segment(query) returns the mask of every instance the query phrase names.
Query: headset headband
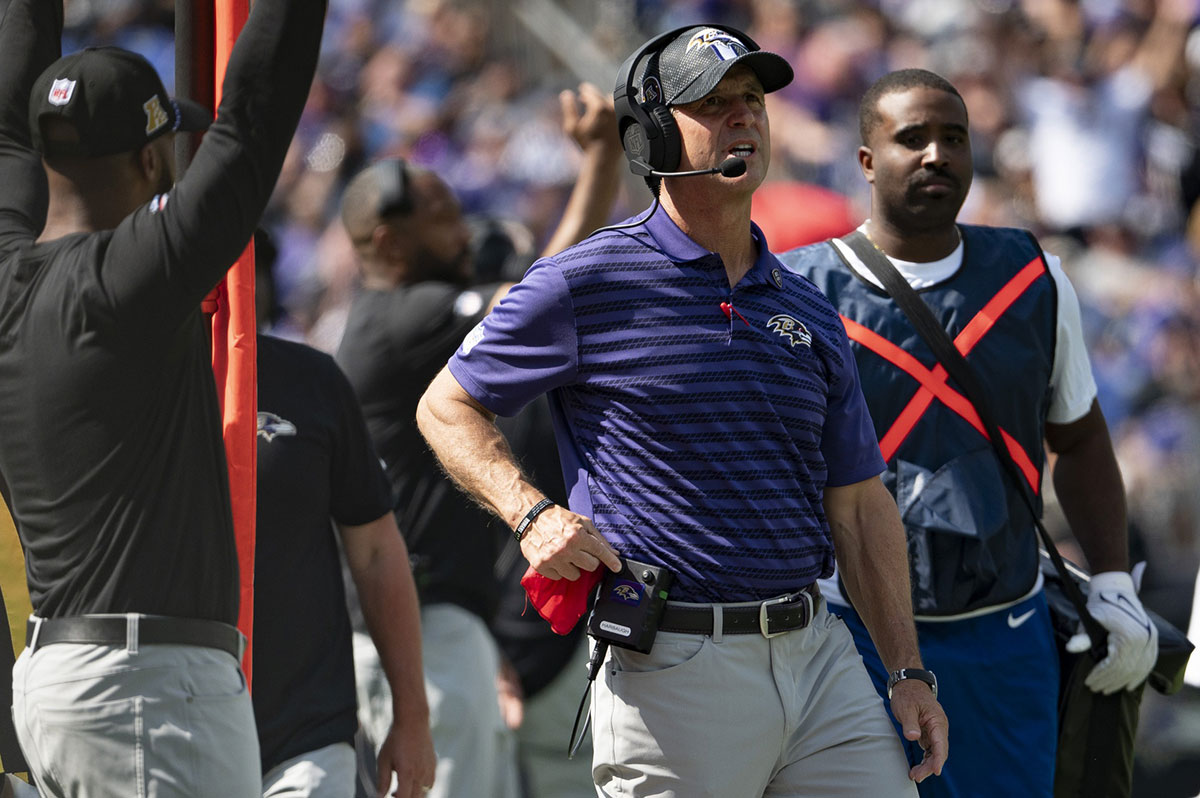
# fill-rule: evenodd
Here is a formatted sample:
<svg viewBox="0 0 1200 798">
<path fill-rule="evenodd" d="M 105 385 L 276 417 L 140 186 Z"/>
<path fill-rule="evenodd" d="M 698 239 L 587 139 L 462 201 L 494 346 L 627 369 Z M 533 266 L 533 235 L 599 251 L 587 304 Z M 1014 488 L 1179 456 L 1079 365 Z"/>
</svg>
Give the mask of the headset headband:
<svg viewBox="0 0 1200 798">
<path fill-rule="evenodd" d="M 682 26 L 659 35 L 648 41 L 624 61 L 618 71 L 614 97 L 633 97 L 635 102 L 641 102 L 636 98 L 633 77 L 636 67 L 643 57 L 650 54 L 657 54 L 676 37 L 688 30 L 698 27 L 714 28 L 735 36 L 746 45 L 749 50 L 753 51 L 761 49 L 754 40 L 742 31 L 725 25 L 704 23 Z"/>
<path fill-rule="evenodd" d="M 746 45 L 749 50 L 760 50 L 759 45 L 743 32 L 732 27 L 716 24 L 693 24 L 670 30 L 649 40 L 623 62 L 618 72 L 614 95 L 614 101 L 619 133 L 625 155 L 634 174 L 649 178 L 652 171 L 670 171 L 676 168 L 680 159 L 681 142 L 676 124 L 664 97 L 647 100 L 645 96 L 646 79 L 654 79 L 662 93 L 661 77 L 658 68 L 658 57 L 668 44 L 684 32 L 699 27 L 713 28 L 731 34 Z M 634 86 L 634 78 L 641 61 L 649 57 L 641 82 L 642 96 L 638 97 L 638 87 Z"/>
<path fill-rule="evenodd" d="M 376 167 L 379 181 L 380 193 L 376 208 L 377 218 L 382 219 L 389 216 L 410 214 L 413 209 L 413 199 L 409 187 L 409 178 L 406 162 L 403 158 L 393 158 L 378 163 Z"/>
</svg>

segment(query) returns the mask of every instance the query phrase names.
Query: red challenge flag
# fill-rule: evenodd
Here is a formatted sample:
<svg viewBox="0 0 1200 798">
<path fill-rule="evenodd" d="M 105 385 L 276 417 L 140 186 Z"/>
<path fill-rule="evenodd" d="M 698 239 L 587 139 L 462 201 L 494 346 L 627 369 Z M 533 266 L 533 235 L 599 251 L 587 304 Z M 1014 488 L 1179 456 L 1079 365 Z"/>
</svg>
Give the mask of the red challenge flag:
<svg viewBox="0 0 1200 798">
<path fill-rule="evenodd" d="M 256 496 L 256 331 L 254 297 L 254 252 L 251 243 L 216 290 L 216 308 L 212 318 L 212 358 L 223 422 L 223 432 L 230 481 L 232 509 L 240 573 L 240 607 L 238 625 L 248 642 L 243 664 L 248 684 L 252 675 L 252 653 Z M 201 0 L 213 3 L 213 107 L 220 104 L 222 82 L 232 49 L 248 15 L 250 0 Z"/>
</svg>

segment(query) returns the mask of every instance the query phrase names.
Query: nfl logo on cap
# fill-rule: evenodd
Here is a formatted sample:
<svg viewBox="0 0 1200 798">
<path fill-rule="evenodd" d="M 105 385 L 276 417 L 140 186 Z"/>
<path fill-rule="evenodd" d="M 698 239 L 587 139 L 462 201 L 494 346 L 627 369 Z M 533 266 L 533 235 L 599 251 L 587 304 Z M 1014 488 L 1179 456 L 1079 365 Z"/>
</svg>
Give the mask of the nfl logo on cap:
<svg viewBox="0 0 1200 798">
<path fill-rule="evenodd" d="M 48 96 L 49 103 L 56 106 L 64 106 L 71 100 L 77 81 L 65 78 L 53 80 Z"/>
</svg>

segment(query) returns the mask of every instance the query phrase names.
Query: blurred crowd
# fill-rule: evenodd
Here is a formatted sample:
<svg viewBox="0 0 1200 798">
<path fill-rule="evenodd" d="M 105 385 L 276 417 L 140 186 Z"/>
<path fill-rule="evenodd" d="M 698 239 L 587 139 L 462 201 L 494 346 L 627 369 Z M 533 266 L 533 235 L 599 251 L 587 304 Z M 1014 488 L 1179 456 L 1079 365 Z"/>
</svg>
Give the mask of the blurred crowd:
<svg viewBox="0 0 1200 798">
<path fill-rule="evenodd" d="M 725 22 L 747 30 L 762 47 L 785 55 L 796 68 L 796 81 L 768 99 L 774 145 L 768 201 L 755 211 L 776 251 L 801 242 L 809 219 L 864 218 L 868 191 L 857 166 L 857 103 L 864 88 L 889 69 L 921 66 L 943 74 L 961 90 L 969 108 L 977 176 L 961 221 L 1028 227 L 1062 260 L 1080 296 L 1100 395 L 1125 476 L 1139 557 L 1150 561 L 1144 591 L 1146 604 L 1184 629 L 1188 623 L 1200 551 L 1200 218 L 1200 0 L 331 0 L 323 57 L 303 121 L 265 222 L 277 245 L 278 328 L 328 351 L 336 346 L 355 277 L 352 254 L 335 212 L 345 180 L 374 158 L 397 154 L 435 170 L 454 188 L 482 237 L 503 228 L 517 256 L 538 251 L 558 220 L 577 167 L 578 149 L 561 129 L 558 92 L 588 79 L 607 91 L 625 54 L 655 32 L 699 21 Z M 67 0 L 67 44 L 109 42 L 142 52 L 168 77 L 173 71 L 173 0 Z M 1138 767 L 1145 784 L 1193 781 L 1199 792 L 1200 712 L 1182 712 L 1196 700 L 1190 695 L 1146 702 Z M 614 218 L 628 216 L 650 202 L 643 185 L 630 178 L 624 186 Z M 1141 795 L 1173 795 L 1169 788 L 1148 786 Z"/>
</svg>

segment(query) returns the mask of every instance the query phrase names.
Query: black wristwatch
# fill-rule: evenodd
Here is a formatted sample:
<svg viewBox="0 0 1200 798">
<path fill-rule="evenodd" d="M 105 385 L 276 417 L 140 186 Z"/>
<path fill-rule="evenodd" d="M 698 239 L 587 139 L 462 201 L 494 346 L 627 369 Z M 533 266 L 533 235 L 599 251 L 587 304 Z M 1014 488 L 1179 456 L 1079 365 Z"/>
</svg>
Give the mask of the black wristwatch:
<svg viewBox="0 0 1200 798">
<path fill-rule="evenodd" d="M 925 682 L 930 688 L 936 700 L 938 692 L 938 686 L 937 679 L 934 673 L 928 670 L 913 668 L 902 668 L 890 673 L 887 683 L 887 690 L 888 698 L 891 699 L 893 687 L 902 680 L 913 679 Z"/>
</svg>

